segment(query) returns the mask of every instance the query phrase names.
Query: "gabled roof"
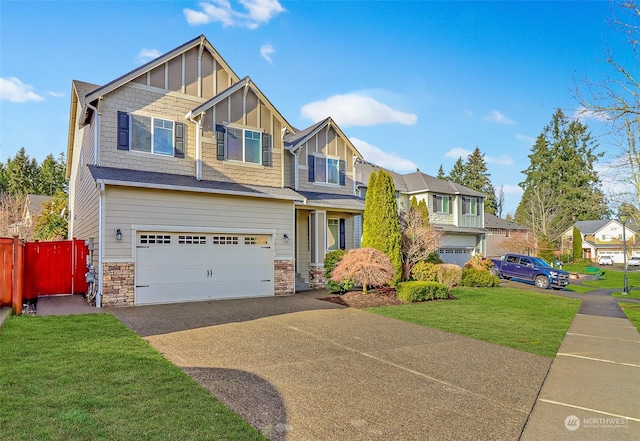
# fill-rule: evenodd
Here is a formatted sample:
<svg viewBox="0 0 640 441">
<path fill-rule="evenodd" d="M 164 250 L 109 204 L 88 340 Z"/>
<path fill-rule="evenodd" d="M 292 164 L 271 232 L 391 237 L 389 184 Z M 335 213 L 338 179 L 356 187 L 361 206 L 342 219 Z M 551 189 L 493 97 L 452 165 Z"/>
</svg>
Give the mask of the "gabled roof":
<svg viewBox="0 0 640 441">
<path fill-rule="evenodd" d="M 33 217 L 39 215 L 42 209 L 42 204 L 50 201 L 54 198 L 52 196 L 42 195 L 38 195 L 30 194 L 26 196 L 25 205 L 25 212 L 23 213 L 23 217 L 26 216 L 27 212 Z"/>
<path fill-rule="evenodd" d="M 528 228 L 520 225 L 514 222 L 501 218 L 489 213 L 484 213 L 484 224 L 485 228 L 490 229 L 516 230 L 528 230 Z"/>
<path fill-rule="evenodd" d="M 439 179 L 422 172 L 418 171 L 407 174 L 400 174 L 368 162 L 359 160 L 356 164 L 357 178 L 357 185 L 363 187 L 367 187 L 370 174 L 374 171 L 381 169 L 390 173 L 393 179 L 396 190 L 408 194 L 422 193 L 426 191 L 436 193 L 471 196 L 487 198 L 485 194 L 455 183 L 451 181 Z"/>
<path fill-rule="evenodd" d="M 612 222 L 621 227 L 622 227 L 622 223 L 616 219 L 606 219 L 602 220 L 595 220 L 579 221 L 575 222 L 574 226 L 584 235 L 595 235 L 602 229 L 608 225 Z M 638 229 L 636 224 L 632 221 L 626 222 L 626 228 L 632 231 L 637 232 Z M 568 231 L 569 235 L 573 227 L 572 225 Z"/>
<path fill-rule="evenodd" d="M 273 105 L 248 75 L 241 80 L 227 89 L 191 110 L 192 116 L 197 116 L 214 106 L 234 93 L 246 87 L 250 88 L 267 107 L 283 121 L 288 130 L 294 130 L 288 122 L 282 115 Z"/>
<path fill-rule="evenodd" d="M 92 92 L 86 96 L 87 102 L 92 102 L 102 96 L 118 88 L 132 80 L 166 62 L 178 55 L 183 53 L 195 47 L 202 45 L 209 50 L 216 60 L 221 64 L 223 68 L 232 74 L 234 82 L 238 81 L 239 77 L 213 47 L 203 34 L 192 40 L 127 73 L 121 76 Z"/>
<path fill-rule="evenodd" d="M 293 152 L 294 152 L 304 144 L 308 140 L 327 127 L 333 127 L 340 137 L 342 137 L 349 146 L 357 155 L 361 159 L 363 158 L 360 152 L 355 147 L 344 133 L 331 117 L 328 117 L 323 120 L 303 130 L 294 132 L 287 133 L 284 139 L 286 148 Z"/>
<path fill-rule="evenodd" d="M 193 176 L 115 168 L 89 165 L 88 167 L 93 178 L 97 182 L 109 185 L 129 187 L 172 190 L 240 196 L 298 201 L 303 201 L 304 197 L 289 188 L 272 187 L 217 181 L 198 180 Z"/>
</svg>

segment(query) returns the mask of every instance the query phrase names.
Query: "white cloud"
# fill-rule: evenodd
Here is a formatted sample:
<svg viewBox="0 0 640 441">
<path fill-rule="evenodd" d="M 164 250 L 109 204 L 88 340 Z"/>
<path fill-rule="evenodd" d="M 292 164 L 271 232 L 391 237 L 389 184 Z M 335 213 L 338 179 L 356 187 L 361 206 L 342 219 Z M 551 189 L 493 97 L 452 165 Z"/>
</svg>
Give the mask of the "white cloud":
<svg viewBox="0 0 640 441">
<path fill-rule="evenodd" d="M 536 139 L 532 137 L 520 134 L 517 134 L 516 137 L 517 140 L 525 141 L 526 142 L 531 145 L 532 145 L 535 143 Z"/>
<path fill-rule="evenodd" d="M 361 153 L 366 160 L 382 167 L 398 172 L 413 172 L 418 168 L 416 164 L 409 160 L 401 158 L 396 153 L 388 153 L 383 151 L 379 148 L 357 138 L 349 138 L 358 151 Z"/>
<path fill-rule="evenodd" d="M 192 10 L 187 8 L 183 10 L 187 22 L 191 25 L 197 25 L 206 24 L 212 22 L 221 22 L 224 28 L 228 26 L 243 27 L 250 29 L 256 29 L 262 24 L 268 23 L 274 17 L 286 11 L 277 0 L 241 0 L 237 1 L 244 7 L 245 12 L 241 12 L 234 10 L 231 4 L 228 0 L 212 0 L 199 3 L 201 11 Z"/>
<path fill-rule="evenodd" d="M 332 96 L 323 101 L 317 101 L 304 105 L 301 109 L 301 115 L 316 122 L 330 116 L 342 127 L 355 126 L 368 126 L 386 123 L 399 123 L 405 125 L 415 125 L 417 122 L 417 115 L 396 110 L 370 97 L 356 93 L 350 93 L 348 94 Z"/>
<path fill-rule="evenodd" d="M 511 157 L 507 155 L 503 155 L 496 157 L 484 154 L 484 159 L 487 164 L 506 165 L 508 166 L 513 165 L 514 161 Z M 461 148 L 454 148 L 445 153 L 445 157 L 450 158 L 456 159 L 461 158 L 465 161 L 470 154 L 474 153 L 469 150 Z"/>
<path fill-rule="evenodd" d="M 510 119 L 500 112 L 496 110 L 492 110 L 489 114 L 484 117 L 483 119 L 488 122 L 492 122 L 511 125 L 515 124 L 515 122 Z"/>
<path fill-rule="evenodd" d="M 147 62 L 152 60 L 160 56 L 162 54 L 156 49 L 151 49 L 143 48 L 138 54 L 137 58 L 137 62 L 141 64 L 147 63 Z"/>
<path fill-rule="evenodd" d="M 65 93 L 61 92 L 57 92 L 51 91 L 47 93 L 54 98 L 60 98 L 65 96 Z"/>
<path fill-rule="evenodd" d="M 497 187 L 496 186 L 496 190 L 499 190 L 501 187 L 506 196 L 507 195 L 522 195 L 524 192 L 522 188 L 520 186 L 516 185 L 506 184 L 501 185 L 503 186 Z"/>
<path fill-rule="evenodd" d="M 22 83 L 19 79 L 14 77 L 4 78 L 0 77 L 0 100 L 4 100 L 16 103 L 22 103 L 32 101 L 38 102 L 44 100 L 44 98 L 33 91 L 34 88 L 30 85 Z"/>
<path fill-rule="evenodd" d="M 601 122 L 609 122 L 612 118 L 605 112 L 596 112 L 588 109 L 584 107 L 579 107 L 573 114 L 572 118 L 576 120 L 586 120 L 590 119 L 595 120 Z"/>
<path fill-rule="evenodd" d="M 264 44 L 260 49 L 260 53 L 261 57 L 271 64 L 273 64 L 271 57 L 271 54 L 275 53 L 275 50 L 273 46 L 269 44 Z"/>
</svg>

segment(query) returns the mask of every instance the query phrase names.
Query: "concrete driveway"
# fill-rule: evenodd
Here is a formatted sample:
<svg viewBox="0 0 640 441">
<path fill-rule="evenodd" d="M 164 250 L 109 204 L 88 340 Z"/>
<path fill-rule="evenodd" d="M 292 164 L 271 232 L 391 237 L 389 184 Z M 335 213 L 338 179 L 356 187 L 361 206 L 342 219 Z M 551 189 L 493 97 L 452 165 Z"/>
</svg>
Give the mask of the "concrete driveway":
<svg viewBox="0 0 640 441">
<path fill-rule="evenodd" d="M 551 359 L 380 316 L 360 310 L 342 307 L 315 299 L 326 293 L 317 291 L 288 297 L 219 301 L 113 309 L 112 313 L 141 335 L 170 360 L 272 440 L 518 440 L 551 364 Z"/>
</svg>

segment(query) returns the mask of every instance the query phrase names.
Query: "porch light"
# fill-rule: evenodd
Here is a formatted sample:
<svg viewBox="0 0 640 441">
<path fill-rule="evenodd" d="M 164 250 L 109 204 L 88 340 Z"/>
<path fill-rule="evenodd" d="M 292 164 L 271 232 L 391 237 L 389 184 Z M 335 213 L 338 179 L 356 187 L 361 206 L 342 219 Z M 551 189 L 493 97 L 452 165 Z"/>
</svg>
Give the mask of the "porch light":
<svg viewBox="0 0 640 441">
<path fill-rule="evenodd" d="M 289 237 L 287 233 L 284 233 L 283 237 L 286 244 L 287 243 L 289 242 Z"/>
<path fill-rule="evenodd" d="M 121 239 L 122 241 L 122 232 L 120 228 L 117 228 L 116 231 L 116 240 L 120 241 Z"/>
</svg>

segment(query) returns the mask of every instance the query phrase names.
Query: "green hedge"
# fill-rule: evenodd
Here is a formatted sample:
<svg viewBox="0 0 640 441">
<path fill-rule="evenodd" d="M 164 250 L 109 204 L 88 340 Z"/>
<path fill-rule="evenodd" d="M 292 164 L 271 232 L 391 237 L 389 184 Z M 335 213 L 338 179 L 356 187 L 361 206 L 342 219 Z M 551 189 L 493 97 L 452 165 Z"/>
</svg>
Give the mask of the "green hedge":
<svg viewBox="0 0 640 441">
<path fill-rule="evenodd" d="M 336 282 L 331 279 L 333 271 L 342 258 L 346 255 L 348 251 L 340 249 L 338 250 L 330 251 L 325 255 L 324 264 L 324 276 L 327 281 L 327 288 L 333 293 L 343 293 L 351 289 L 355 286 L 355 282 L 353 280 L 349 280 L 341 282 Z"/>
<path fill-rule="evenodd" d="M 465 268 L 462 273 L 462 285 L 470 287 L 493 287 L 498 286 L 500 282 L 499 278 L 493 275 L 487 270 L 482 270 L 475 268 Z"/>
<path fill-rule="evenodd" d="M 412 281 L 407 282 L 402 282 L 396 285 L 396 293 L 397 297 L 407 302 L 417 302 L 426 300 L 441 299 L 445 299 L 449 297 L 447 287 L 441 284 L 436 282 Z"/>
</svg>

